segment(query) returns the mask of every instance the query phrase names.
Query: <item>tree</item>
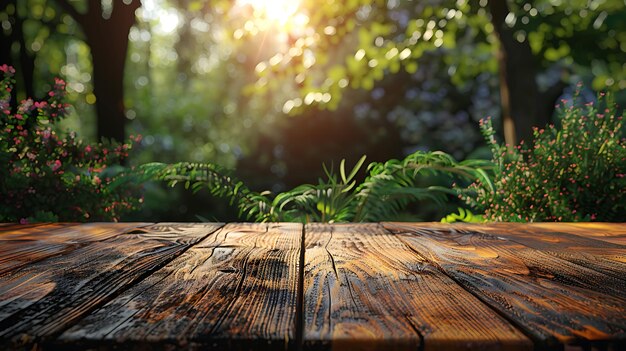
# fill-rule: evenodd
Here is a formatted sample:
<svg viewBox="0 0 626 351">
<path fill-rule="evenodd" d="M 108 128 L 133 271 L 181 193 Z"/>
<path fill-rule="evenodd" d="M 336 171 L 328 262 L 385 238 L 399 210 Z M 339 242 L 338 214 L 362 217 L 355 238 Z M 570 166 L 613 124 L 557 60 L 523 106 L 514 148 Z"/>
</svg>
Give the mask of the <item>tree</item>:
<svg viewBox="0 0 626 351">
<path fill-rule="evenodd" d="M 135 23 L 135 12 L 141 5 L 140 0 L 133 0 L 115 1 L 111 8 L 105 8 L 100 0 L 87 0 L 86 11 L 81 12 L 67 0 L 56 0 L 59 5 L 79 24 L 85 35 L 86 42 L 91 50 L 93 69 L 93 77 L 94 93 L 97 99 L 96 107 L 97 119 L 97 132 L 98 138 L 109 138 L 119 141 L 123 141 L 125 137 L 125 132 L 124 81 L 124 71 L 129 42 L 128 37 L 130 29 Z"/>
<path fill-rule="evenodd" d="M 261 79 L 270 80 L 277 76 L 305 77 L 299 79 L 300 95 L 329 93 L 333 98 L 314 102 L 332 108 L 336 107 L 344 89 L 349 87 L 371 89 L 376 81 L 403 68 L 412 75 L 427 52 L 441 52 L 454 82 L 460 86 L 471 84 L 477 75 L 486 71 L 499 74 L 503 124 L 507 141 L 512 144 L 521 139 L 530 140 L 533 126 L 542 126 L 551 119 L 556 101 L 570 81 L 571 73 L 576 74 L 575 80 L 591 74 L 594 88 L 623 89 L 626 85 L 626 75 L 621 63 L 626 60 L 624 21 L 626 10 L 621 0 L 593 1 L 511 0 L 479 0 L 369 1 L 353 0 L 340 4 L 329 2 L 322 7 L 313 0 L 306 3 L 316 12 L 311 12 L 309 26 L 316 31 L 308 36 L 309 40 L 293 39 L 293 47 L 297 57 L 289 57 L 290 66 L 272 65 L 270 61 L 264 63 Z M 308 52 L 314 59 L 302 60 L 303 52 Z"/>
<path fill-rule="evenodd" d="M 43 1 L 18 4 L 18 0 L 7 0 L 0 5 L 0 16 L 4 17 L 2 21 L 2 30 L 0 30 L 0 51 L 2 55 L 0 63 L 9 65 L 17 68 L 18 73 L 16 89 L 12 89 L 12 101 L 17 101 L 18 98 L 35 97 L 35 64 L 37 51 L 32 48 L 41 48 L 39 42 L 33 41 L 25 31 L 26 22 L 32 22 L 32 20 L 36 20 L 40 26 L 37 31 L 30 30 L 39 34 L 41 28 L 53 33 L 60 22 L 59 17 L 56 13 L 43 11 L 45 4 Z M 28 7 L 33 5 L 43 9 L 35 14 L 28 10 Z"/>
</svg>

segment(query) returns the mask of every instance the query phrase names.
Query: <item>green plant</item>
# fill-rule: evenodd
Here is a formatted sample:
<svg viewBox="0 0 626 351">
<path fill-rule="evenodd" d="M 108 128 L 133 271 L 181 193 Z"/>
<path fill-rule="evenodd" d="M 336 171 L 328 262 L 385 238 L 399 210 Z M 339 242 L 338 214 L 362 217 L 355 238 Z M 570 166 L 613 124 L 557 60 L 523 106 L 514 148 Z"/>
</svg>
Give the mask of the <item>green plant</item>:
<svg viewBox="0 0 626 351">
<path fill-rule="evenodd" d="M 493 221 L 624 221 L 626 210 L 626 143 L 623 137 L 622 118 L 616 116 L 615 105 L 601 93 L 596 104 L 578 105 L 577 96 L 569 107 L 564 102 L 557 110 L 560 126 L 549 125 L 546 129 L 534 129 L 534 143 L 529 147 L 522 145 L 510 150 L 495 141 L 491 120 L 481 122 L 482 131 L 492 148 L 496 170 L 494 179 L 495 189 L 489 184 L 477 182 L 471 186 L 474 194 L 466 193 L 463 197 L 472 207 L 485 212 L 486 219 Z"/>
<path fill-rule="evenodd" d="M 475 215 L 469 210 L 461 208 L 458 208 L 458 213 L 452 213 L 447 215 L 443 218 L 441 220 L 442 223 L 452 223 L 456 222 L 475 223 L 482 223 L 486 222 L 484 216 L 480 215 Z"/>
<path fill-rule="evenodd" d="M 130 177 L 125 176 L 126 169 L 118 164 L 128 156 L 133 143 L 121 144 L 110 143 L 84 144 L 73 132 L 61 137 L 53 128 L 55 123 L 64 117 L 68 105 L 64 102 L 65 82 L 57 78 L 54 86 L 43 101 L 28 99 L 13 105 L 10 98 L 15 70 L 11 66 L 1 65 L 0 70 L 2 77 L 0 84 L 0 162 L 3 166 L 0 170 L 0 221 L 26 222 L 39 221 L 64 221 L 117 220 L 120 215 L 137 207 L 141 201 L 137 188 Z"/>
<path fill-rule="evenodd" d="M 448 174 L 460 180 L 469 181 L 480 179 L 485 183 L 490 183 L 489 177 L 483 168 L 489 168 L 489 161 L 478 160 L 456 161 L 450 156 L 442 152 L 417 152 L 408 156 L 403 160 L 392 160 L 382 163 L 371 163 L 367 168 L 367 176 L 360 185 L 355 178 L 366 160 L 364 155 L 351 170 L 347 170 L 343 160 L 339 167 L 339 174 L 325 167 L 326 179 L 319 179 L 318 184 L 304 184 L 286 192 L 274 195 L 270 192 L 257 193 L 252 191 L 223 168 L 210 164 L 181 163 L 170 165 L 153 163 L 140 167 L 145 177 L 166 180 L 172 185 L 182 182 L 194 191 L 206 187 L 216 196 L 226 198 L 240 209 L 240 216 L 261 222 L 272 221 L 313 222 L 366 222 L 392 219 L 412 202 L 430 199 L 442 204 L 449 194 L 457 194 L 451 187 L 421 185 L 426 176 L 441 173 Z"/>
</svg>

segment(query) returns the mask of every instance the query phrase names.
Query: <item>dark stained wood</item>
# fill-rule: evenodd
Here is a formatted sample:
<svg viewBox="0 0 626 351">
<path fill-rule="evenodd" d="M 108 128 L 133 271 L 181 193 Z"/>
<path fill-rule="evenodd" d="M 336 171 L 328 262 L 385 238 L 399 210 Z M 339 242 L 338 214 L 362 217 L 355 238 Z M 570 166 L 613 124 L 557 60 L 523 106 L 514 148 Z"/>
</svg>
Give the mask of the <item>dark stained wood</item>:
<svg viewBox="0 0 626 351">
<path fill-rule="evenodd" d="M 124 340 L 126 348 L 135 347 L 139 349 L 172 348 L 248 349 L 254 347 L 260 350 L 293 348 L 296 337 L 296 312 L 302 238 L 302 224 L 229 224 L 193 247 L 152 275 L 116 298 L 60 336 L 58 343 L 78 345 L 112 345 L 118 340 Z"/>
<path fill-rule="evenodd" d="M 555 256 L 567 261 L 601 272 L 620 280 L 626 281 L 626 246 L 611 242 L 596 239 L 596 237 L 587 235 L 588 228 L 583 225 L 575 225 L 568 223 L 535 223 L 531 224 L 511 223 L 499 223 L 479 224 L 457 223 L 450 224 L 436 223 L 421 223 L 419 227 L 426 227 L 441 230 L 446 230 L 452 228 L 457 231 L 464 232 L 483 233 L 510 240 Z M 618 226 L 608 226 L 604 223 L 605 233 L 615 233 Z"/>
<path fill-rule="evenodd" d="M 61 224 L 57 223 L 23 225 L 0 223 L 0 350 L 117 349 L 161 350 L 184 349 L 336 349 L 340 350 L 377 349 L 445 350 L 456 349 L 626 349 L 626 226 L 618 224 L 596 223 L 471 224 L 403 223 L 328 225 L 272 224 L 230 224 L 220 229 L 218 224 L 128 223 Z"/>
<path fill-rule="evenodd" d="M 30 224 L 8 223 L 0 223 L 0 235 L 3 235 L 4 232 L 17 230 L 22 229 L 26 229 L 44 225 L 48 224 L 49 225 L 51 223 L 34 223 Z M 64 225 L 62 224 L 54 223 L 56 224 L 54 225 Z"/>
<path fill-rule="evenodd" d="M 410 248 L 377 224 L 343 225 L 317 225 L 305 226 L 304 307 L 304 347 L 310 349 L 331 348 L 339 350 L 385 350 L 389 349 L 408 350 L 465 350 L 495 350 L 500 349 L 513 350 L 532 349 L 532 343 L 509 323 L 433 266 L 418 251 Z"/>
<path fill-rule="evenodd" d="M 566 224 L 559 226 L 554 223 L 538 223 L 531 225 L 516 225 L 506 228 L 501 225 L 489 225 L 476 228 L 476 231 L 506 238 L 524 245 L 558 257 L 584 267 L 590 268 L 626 282 L 626 240 L 622 246 L 615 240 L 604 240 L 600 237 L 589 234 L 598 232 L 580 225 Z M 611 227 L 604 225 L 605 229 L 603 233 L 615 232 L 616 226 Z"/>
<path fill-rule="evenodd" d="M 29 348 L 57 335 L 121 292 L 147 276 L 180 254 L 191 245 L 205 237 L 219 227 L 215 224 L 160 224 L 137 229 L 102 241 L 95 242 L 66 254 L 54 257 L 25 266 L 0 278 L 0 349 L 7 349 L 17 347 Z"/>
<path fill-rule="evenodd" d="M 82 225 L 70 224 L 51 224 L 22 228 L 0 233 L 0 276 L 25 265 L 29 263 L 38 261 L 55 255 L 67 253 L 78 248 L 95 241 L 105 240 L 137 227 L 148 225 L 148 223 L 91 223 Z"/>
<path fill-rule="evenodd" d="M 51 230 L 61 228 L 65 228 L 80 225 L 77 223 L 45 223 L 23 224 L 8 223 L 4 226 L 0 227 L 0 239 L 6 239 L 10 238 L 14 236 L 18 236 L 27 234 L 32 235 L 40 233 L 45 233 Z"/>
<path fill-rule="evenodd" d="M 385 227 L 399 234 L 401 239 L 416 250 L 424 252 L 428 260 L 436 264 L 459 283 L 522 328 L 544 347 L 553 348 L 561 344 L 582 346 L 586 345 L 609 346 L 618 349 L 626 346 L 626 286 L 622 280 L 562 259 L 503 237 L 470 231 L 461 226 L 443 228 L 436 224 L 412 224 L 386 223 Z M 537 230 L 537 235 L 541 235 L 541 231 Z"/>
<path fill-rule="evenodd" d="M 552 231 L 562 231 L 586 237 L 592 237 L 595 239 L 622 245 L 626 245 L 626 223 L 532 223 L 528 226 L 537 232 Z"/>
<path fill-rule="evenodd" d="M 506 233 L 513 234 L 521 232 L 546 237 L 558 236 L 562 234 L 576 235 L 581 237 L 609 242 L 614 244 L 626 246 L 626 223 L 557 223 L 553 222 L 537 223 L 504 223 L 500 222 L 492 223 L 456 223 L 448 224 L 433 222 L 427 222 L 425 223 L 420 223 L 420 226 L 433 228 L 460 227 L 491 234 Z"/>
</svg>

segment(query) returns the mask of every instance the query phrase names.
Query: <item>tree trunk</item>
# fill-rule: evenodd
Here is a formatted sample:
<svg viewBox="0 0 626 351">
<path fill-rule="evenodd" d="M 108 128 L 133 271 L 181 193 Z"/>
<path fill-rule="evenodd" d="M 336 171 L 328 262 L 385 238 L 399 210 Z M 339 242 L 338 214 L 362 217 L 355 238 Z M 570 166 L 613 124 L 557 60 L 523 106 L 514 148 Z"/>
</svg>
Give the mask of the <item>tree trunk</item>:
<svg viewBox="0 0 626 351">
<path fill-rule="evenodd" d="M 537 69 L 535 59 L 527 40 L 520 42 L 515 39 L 513 31 L 506 25 L 505 20 L 510 11 L 506 0 L 490 0 L 488 4 L 491 14 L 491 20 L 500 43 L 498 57 L 503 126 L 506 143 L 511 146 L 522 140 L 532 142 L 532 127 L 544 123 L 541 119 L 545 119 L 545 116 L 539 116 L 537 105 L 540 99 L 540 95 L 536 81 Z"/>
<path fill-rule="evenodd" d="M 15 61 L 12 54 L 12 46 L 16 39 L 15 36 L 15 27 L 17 20 L 14 18 L 18 16 L 14 12 L 13 16 L 9 16 L 8 20 L 11 25 L 11 29 L 7 31 L 8 30 L 0 30 L 0 65 L 5 64 L 15 67 Z M 13 89 L 11 92 L 12 109 L 12 113 L 16 112 L 16 106 L 15 102 L 17 98 L 17 89 Z M 15 6 L 17 0 L 12 0 L 0 5 L 0 11 L 6 13 L 6 9 L 10 4 Z"/>
<path fill-rule="evenodd" d="M 2 55 L 0 59 L 0 64 L 7 64 L 14 67 L 17 71 L 16 76 L 17 84 L 11 93 L 11 99 L 14 103 L 12 109 L 16 109 L 18 102 L 18 95 L 26 98 L 30 97 L 35 98 L 34 85 L 34 68 L 35 57 L 27 49 L 23 30 L 24 22 L 24 18 L 20 16 L 17 10 L 17 0 L 10 0 L 0 6 L 0 11 L 7 13 L 7 9 L 10 4 L 15 10 L 8 18 L 11 27 L 8 31 L 0 30 L 0 51 Z M 16 42 L 19 46 L 19 55 L 17 58 L 13 57 L 13 47 Z"/>
<path fill-rule="evenodd" d="M 24 19 L 16 15 L 16 20 L 15 29 L 20 46 L 20 54 L 19 58 L 20 66 L 20 73 L 22 77 L 24 91 L 26 98 L 35 98 L 34 84 L 35 56 L 29 52 L 26 46 L 27 45 L 23 31 Z"/>
<path fill-rule="evenodd" d="M 86 41 L 91 50 L 93 66 L 93 75 L 94 93 L 96 97 L 97 125 L 97 132 L 98 138 L 112 139 L 121 142 L 125 139 L 125 113 L 123 84 L 124 86 L 124 70 L 128 48 L 128 37 L 130 29 L 135 24 L 135 10 L 141 6 L 140 0 L 131 0 L 128 5 L 121 1 L 115 1 L 110 18 L 104 18 L 100 0 L 89 0 L 87 13 L 80 13 L 66 0 L 56 0 L 60 5 L 78 22 L 86 36 Z"/>
<path fill-rule="evenodd" d="M 107 36 L 100 33 L 90 35 L 89 41 L 91 50 L 93 66 L 93 77 L 94 93 L 96 97 L 97 125 L 97 131 L 98 139 L 105 138 L 109 138 L 121 142 L 125 139 L 125 113 L 123 85 L 124 79 L 124 70 L 128 41 L 119 40 L 119 36 L 115 35 Z"/>
</svg>

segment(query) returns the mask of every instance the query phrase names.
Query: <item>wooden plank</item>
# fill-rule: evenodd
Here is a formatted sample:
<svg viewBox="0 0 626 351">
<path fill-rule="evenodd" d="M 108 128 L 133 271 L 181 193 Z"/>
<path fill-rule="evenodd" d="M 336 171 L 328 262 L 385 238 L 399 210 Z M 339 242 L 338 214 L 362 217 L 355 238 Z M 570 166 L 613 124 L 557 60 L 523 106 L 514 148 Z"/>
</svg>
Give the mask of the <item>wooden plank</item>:
<svg viewBox="0 0 626 351">
<path fill-rule="evenodd" d="M 10 223 L 0 223 L 0 235 L 1 235 L 6 231 L 10 231 L 19 229 L 30 228 L 47 224 L 50 224 L 48 223 L 36 223 L 30 224 Z"/>
<path fill-rule="evenodd" d="M 0 279 L 0 349 L 30 348 L 58 334 L 115 296 L 177 256 L 191 245 L 202 239 L 217 228 L 216 224 L 187 225 L 179 224 L 160 224 L 139 229 L 82 247 L 65 255 L 58 256 L 26 266 Z"/>
<path fill-rule="evenodd" d="M 513 350 L 532 349 L 532 342 L 500 316 L 433 266 L 417 251 L 413 250 L 377 224 L 343 225 L 326 225 L 314 224 L 305 226 L 304 305 L 304 347 L 310 349 L 329 348 L 344 350 L 387 350 L 391 349 L 406 350 L 461 350 Z"/>
<path fill-rule="evenodd" d="M 263 349 L 280 349 L 293 348 L 296 335 L 296 311 L 302 235 L 302 224 L 228 224 L 218 232 L 208 237 L 157 272 L 127 291 L 61 335 L 57 343 L 86 346 L 103 345 L 114 345 L 117 341 L 124 342 L 124 347 L 141 349 L 166 348 Z"/>
<path fill-rule="evenodd" d="M 45 233 L 51 230 L 61 228 L 65 228 L 79 225 L 79 223 L 46 223 L 24 224 L 18 224 L 12 223 L 7 225 L 0 228 L 0 239 L 8 239 L 14 236 L 18 236 L 30 233 L 34 234 L 41 233 Z"/>
<path fill-rule="evenodd" d="M 596 236 L 591 236 L 575 227 L 567 225 L 560 226 L 556 225 L 546 226 L 542 225 L 524 225 L 506 229 L 500 226 L 491 226 L 479 227 L 478 231 L 511 240 L 521 244 L 555 256 L 578 265 L 589 268 L 626 282 L 626 245 L 621 245 L 611 241 L 597 240 Z"/>
<path fill-rule="evenodd" d="M 426 253 L 428 259 L 439 266 L 458 282 L 522 328 L 542 345 L 549 348 L 559 347 L 559 344 L 584 346 L 595 345 L 604 346 L 608 345 L 617 349 L 626 346 L 626 291 L 623 281 L 504 238 L 481 233 L 456 230 L 453 226 L 443 229 L 430 225 L 385 223 L 387 228 L 400 234 L 403 241 L 415 249 Z"/>
<path fill-rule="evenodd" d="M 142 226 L 148 225 L 150 223 L 91 223 L 82 225 L 70 224 L 51 224 L 28 228 L 24 228 L 3 233 L 0 237 L 0 276 L 32 262 L 36 262 L 60 254 L 64 254 L 95 241 L 105 240 L 129 230 Z"/>
<path fill-rule="evenodd" d="M 539 223 L 542 225 L 513 223 L 493 223 L 482 225 L 462 223 L 447 224 L 439 223 L 420 223 L 419 227 L 446 230 L 452 228 L 460 232 L 466 232 L 483 233 L 510 240 L 555 256 L 567 261 L 604 273 L 616 279 L 626 281 L 626 246 L 611 242 L 597 240 L 567 223 Z M 581 223 L 579 227 L 585 227 Z"/>
<path fill-rule="evenodd" d="M 601 240 L 621 245 L 626 245 L 626 223 L 597 223 L 535 223 L 531 224 L 531 227 L 545 230 L 564 231 L 581 236 L 589 237 L 593 237 L 594 239 Z"/>
<path fill-rule="evenodd" d="M 552 222 L 546 223 L 505 223 L 501 222 L 491 223 L 457 223 L 447 224 L 436 222 L 420 223 L 420 226 L 432 228 L 453 227 L 460 227 L 472 230 L 494 234 L 505 232 L 512 233 L 533 231 L 537 230 L 543 233 L 549 233 L 555 235 L 562 233 L 568 233 L 583 237 L 626 246 L 626 223 L 565 223 L 561 222 L 557 223 Z"/>
</svg>

